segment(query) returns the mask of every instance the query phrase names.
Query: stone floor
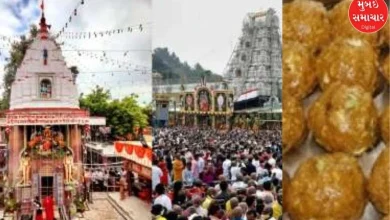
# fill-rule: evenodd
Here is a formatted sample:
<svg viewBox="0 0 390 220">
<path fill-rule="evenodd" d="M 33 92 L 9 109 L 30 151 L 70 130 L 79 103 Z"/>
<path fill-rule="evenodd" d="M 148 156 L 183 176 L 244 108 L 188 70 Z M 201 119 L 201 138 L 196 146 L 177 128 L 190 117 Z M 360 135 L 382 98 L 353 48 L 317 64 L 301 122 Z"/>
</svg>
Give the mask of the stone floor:
<svg viewBox="0 0 390 220">
<path fill-rule="evenodd" d="M 136 197 L 132 196 L 128 197 L 124 200 L 120 200 L 120 196 L 119 193 L 115 192 L 116 193 L 110 193 L 109 195 L 116 203 L 118 205 L 127 212 L 129 216 L 131 216 L 132 219 L 137 220 L 146 219 L 144 220 L 151 219 L 152 219 L 151 210 L 151 205 L 143 201 Z"/>
<path fill-rule="evenodd" d="M 109 201 L 109 196 L 111 199 L 111 201 L 114 201 L 116 205 L 121 207 L 121 209 L 127 213 L 131 220 L 151 219 L 150 209 L 150 205 L 143 201 L 135 197 L 128 197 L 124 200 L 119 200 L 119 193 L 115 192 L 113 193 L 93 193 L 93 203 L 88 205 L 90 210 L 85 212 L 83 217 L 76 218 L 74 219 L 93 220 L 125 220 L 117 211 Z"/>
<path fill-rule="evenodd" d="M 100 200 L 96 200 L 91 204 L 89 204 L 89 206 L 90 210 L 85 212 L 83 218 L 79 218 L 79 219 L 90 220 L 122 220 L 123 218 L 112 206 L 107 199 L 102 199 Z"/>
</svg>

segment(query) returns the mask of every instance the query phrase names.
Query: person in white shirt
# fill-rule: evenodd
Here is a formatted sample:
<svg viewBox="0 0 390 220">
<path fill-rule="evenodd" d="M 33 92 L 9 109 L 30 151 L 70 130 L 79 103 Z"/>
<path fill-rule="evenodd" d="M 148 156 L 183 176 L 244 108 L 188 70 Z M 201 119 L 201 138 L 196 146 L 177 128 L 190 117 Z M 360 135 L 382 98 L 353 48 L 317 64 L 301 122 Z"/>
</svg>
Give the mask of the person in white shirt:
<svg viewBox="0 0 390 220">
<path fill-rule="evenodd" d="M 97 177 L 98 173 L 97 170 L 94 170 L 92 173 L 92 181 L 93 183 L 97 183 Z"/>
<path fill-rule="evenodd" d="M 231 165 L 230 155 L 227 155 L 227 156 L 222 165 L 223 169 L 223 174 L 228 180 L 229 178 L 229 172 Z"/>
<path fill-rule="evenodd" d="M 186 163 L 187 163 L 192 161 L 193 156 L 191 152 L 191 151 L 188 150 L 185 154 L 184 156 L 186 161 Z"/>
<path fill-rule="evenodd" d="M 272 175 L 280 181 L 282 181 L 282 177 L 283 173 L 282 169 L 279 168 L 279 166 L 277 166 L 271 170 Z"/>
<path fill-rule="evenodd" d="M 268 164 L 271 165 L 272 168 L 275 167 L 276 161 L 272 156 L 271 157 L 268 161 Z"/>
<path fill-rule="evenodd" d="M 155 191 L 157 195 L 156 199 L 154 201 L 154 205 L 159 204 L 166 208 L 168 212 L 169 211 L 172 210 L 172 204 L 171 200 L 165 193 L 165 188 L 163 184 L 157 184 L 155 190 Z"/>
<path fill-rule="evenodd" d="M 105 171 L 104 174 L 104 178 L 103 176 L 104 183 L 103 184 L 105 188 L 107 188 L 109 184 L 108 185 L 109 175 L 108 171 Z"/>
<path fill-rule="evenodd" d="M 163 173 L 161 169 L 157 166 L 158 162 L 159 161 L 155 160 L 153 161 L 152 172 L 152 190 L 155 190 L 155 187 L 160 183 L 161 179 L 161 178 L 163 175 Z"/>
<path fill-rule="evenodd" d="M 203 173 L 205 166 L 205 162 L 203 158 L 203 155 L 201 154 L 199 155 L 198 164 L 199 172 L 200 174 Z"/>
<path fill-rule="evenodd" d="M 243 176 L 240 174 L 238 174 L 237 177 L 237 181 L 232 184 L 232 188 L 236 190 L 238 189 L 242 189 L 247 188 L 247 184 L 243 181 Z"/>
<path fill-rule="evenodd" d="M 241 156 L 237 157 L 237 165 L 241 168 L 246 168 L 245 162 L 241 159 Z"/>
<path fill-rule="evenodd" d="M 259 170 L 260 166 L 260 161 L 259 161 L 257 156 L 258 155 L 254 156 L 252 161 L 252 165 L 256 167 L 256 170 Z"/>
<path fill-rule="evenodd" d="M 232 181 L 236 181 L 237 177 L 237 175 L 241 173 L 241 169 L 237 164 L 235 161 L 233 161 L 231 167 L 230 174 L 231 172 L 231 179 Z"/>
</svg>

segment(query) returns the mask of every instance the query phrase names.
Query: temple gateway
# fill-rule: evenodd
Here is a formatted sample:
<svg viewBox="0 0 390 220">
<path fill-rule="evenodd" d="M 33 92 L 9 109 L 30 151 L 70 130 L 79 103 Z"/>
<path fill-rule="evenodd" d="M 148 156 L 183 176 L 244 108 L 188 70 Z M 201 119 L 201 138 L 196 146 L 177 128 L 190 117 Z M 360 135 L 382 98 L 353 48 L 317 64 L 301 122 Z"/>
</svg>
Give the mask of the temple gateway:
<svg viewBox="0 0 390 220">
<path fill-rule="evenodd" d="M 60 48 L 48 31 L 48 27 L 43 13 L 41 20 L 39 33 L 27 50 L 22 63 L 18 68 L 11 89 L 10 109 L 5 114 L 5 119 L 2 120 L 8 140 L 8 160 L 4 175 L 5 184 L 10 189 L 15 200 L 22 203 L 22 211 L 28 213 L 33 198 L 37 196 L 41 198 L 48 196 L 53 197 L 57 207 L 64 206 L 64 199 L 71 199 L 75 196 L 76 190 L 82 184 L 83 170 L 83 150 L 82 135 L 88 134 L 90 125 L 105 125 L 105 118 L 91 118 L 88 112 L 79 108 L 78 95 L 75 79 L 71 72 L 67 67 Z"/>
</svg>

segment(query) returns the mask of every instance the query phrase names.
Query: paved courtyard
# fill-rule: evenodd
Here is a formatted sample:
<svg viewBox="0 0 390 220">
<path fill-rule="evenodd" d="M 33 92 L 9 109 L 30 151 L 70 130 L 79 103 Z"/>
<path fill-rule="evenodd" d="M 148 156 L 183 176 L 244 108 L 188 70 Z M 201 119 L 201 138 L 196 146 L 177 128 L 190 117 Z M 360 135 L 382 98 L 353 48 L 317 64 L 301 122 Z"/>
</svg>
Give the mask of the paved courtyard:
<svg viewBox="0 0 390 220">
<path fill-rule="evenodd" d="M 151 219 L 150 208 L 151 206 L 135 197 L 129 197 L 124 200 L 119 200 L 119 193 L 93 193 L 93 203 L 88 205 L 90 210 L 84 213 L 84 218 L 79 218 L 77 219 L 92 220 L 130 220 Z"/>
<path fill-rule="evenodd" d="M 78 219 L 93 220 L 124 220 L 124 219 L 113 207 L 107 199 L 102 199 L 100 200 L 96 200 L 92 203 L 94 204 L 89 204 L 89 206 L 90 210 L 85 212 L 84 214 L 84 218 L 80 218 Z"/>
<path fill-rule="evenodd" d="M 131 218 L 135 220 L 146 219 L 152 219 L 151 210 L 151 205 L 141 200 L 134 196 L 128 197 L 124 200 L 120 200 L 119 197 L 119 193 L 110 193 L 109 195 Z"/>
</svg>

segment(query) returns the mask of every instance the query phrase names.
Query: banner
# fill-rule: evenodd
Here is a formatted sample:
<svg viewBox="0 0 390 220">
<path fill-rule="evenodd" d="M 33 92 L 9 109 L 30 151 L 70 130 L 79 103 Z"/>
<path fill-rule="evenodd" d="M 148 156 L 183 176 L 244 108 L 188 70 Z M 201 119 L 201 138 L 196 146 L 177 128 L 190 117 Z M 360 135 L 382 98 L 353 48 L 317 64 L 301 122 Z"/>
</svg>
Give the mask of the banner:
<svg viewBox="0 0 390 220">
<path fill-rule="evenodd" d="M 39 112 L 34 112 L 10 111 L 6 113 L 6 123 L 8 126 L 23 125 L 64 125 L 75 124 L 79 125 L 89 124 L 89 116 L 87 112 L 80 110 L 68 111 L 64 111 L 50 112 L 50 110 Z"/>
</svg>

